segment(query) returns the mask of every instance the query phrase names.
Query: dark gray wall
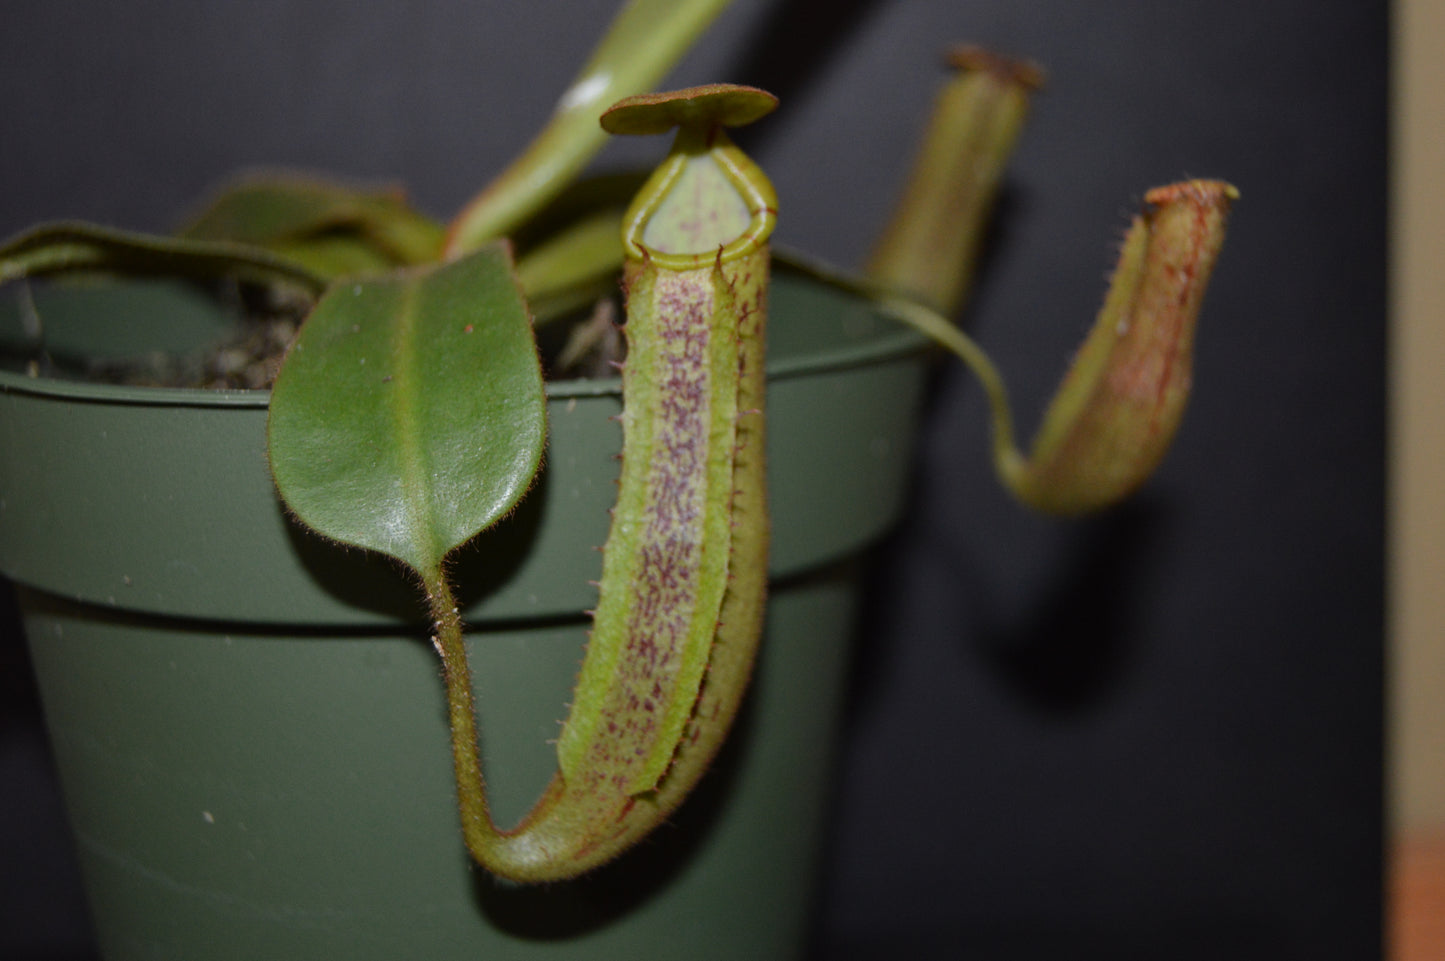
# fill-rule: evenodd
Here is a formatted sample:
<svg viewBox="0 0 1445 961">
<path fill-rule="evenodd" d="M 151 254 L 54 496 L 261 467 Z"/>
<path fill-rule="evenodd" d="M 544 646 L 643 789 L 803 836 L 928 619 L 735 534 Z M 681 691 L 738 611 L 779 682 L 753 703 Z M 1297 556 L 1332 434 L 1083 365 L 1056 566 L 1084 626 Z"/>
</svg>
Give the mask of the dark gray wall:
<svg viewBox="0 0 1445 961">
<path fill-rule="evenodd" d="M 1015 163 L 984 286 L 964 321 L 996 355 L 1030 425 L 1097 305 L 1115 242 L 1144 188 L 1188 175 L 1229 178 L 1243 193 L 1200 330 L 1196 397 L 1175 452 L 1135 504 L 1095 521 L 1060 525 L 1021 513 L 995 488 L 984 462 L 983 401 L 961 370 L 938 378 L 909 519 L 879 552 L 843 765 L 818 957 L 1366 958 L 1378 954 L 1381 734 L 1386 5 L 1356 0 L 975 0 L 971 2 L 740 0 L 674 82 L 728 79 L 774 88 L 786 107 L 744 140 L 774 176 L 782 201 L 781 239 L 845 264 L 857 261 L 884 215 L 950 40 L 973 40 L 1043 61 L 1051 74 Z M 83 217 L 143 228 L 164 228 L 212 181 L 238 165 L 277 164 L 402 179 L 437 214 L 455 208 L 543 117 L 614 6 L 609 2 L 343 4 L 332 0 L 133 0 L 129 3 L 58 2 L 11 5 L 0 47 L 0 235 L 42 218 Z M 17 642 L 6 640 L 0 729 L 1 845 L 0 955 L 84 958 L 87 945 Z"/>
</svg>

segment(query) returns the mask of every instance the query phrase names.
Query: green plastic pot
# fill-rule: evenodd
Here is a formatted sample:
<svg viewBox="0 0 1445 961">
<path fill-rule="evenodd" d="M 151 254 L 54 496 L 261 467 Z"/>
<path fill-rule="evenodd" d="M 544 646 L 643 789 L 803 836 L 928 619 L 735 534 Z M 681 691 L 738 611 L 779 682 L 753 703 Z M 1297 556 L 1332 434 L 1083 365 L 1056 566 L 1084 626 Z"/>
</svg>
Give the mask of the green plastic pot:
<svg viewBox="0 0 1445 961">
<path fill-rule="evenodd" d="M 753 689 L 729 744 L 695 796 L 639 849 L 581 881 L 536 888 L 505 887 L 469 864 L 457 824 L 443 689 L 416 590 L 385 560 L 325 543 L 288 521 L 268 480 L 264 447 L 266 394 L 105 387 L 0 372 L 0 567 L 15 583 L 102 954 L 113 959 L 427 959 L 621 958 L 760 959 L 795 957 L 805 938 L 858 587 L 854 560 L 901 512 L 925 365 L 920 341 L 840 291 L 780 269 L 773 296 L 769 436 L 774 548 L 767 631 Z M 467 549 L 457 568 L 468 619 L 484 753 L 499 820 L 520 817 L 552 774 L 555 737 L 582 649 L 617 470 L 617 383 L 580 381 L 551 387 L 549 452 L 541 481 L 516 514 Z M 41 303 L 47 347 L 54 356 L 182 346 L 210 335 L 220 320 L 212 303 L 180 286 L 54 289 Z M 0 319 L 0 342 L 21 339 L 18 310 Z"/>
</svg>

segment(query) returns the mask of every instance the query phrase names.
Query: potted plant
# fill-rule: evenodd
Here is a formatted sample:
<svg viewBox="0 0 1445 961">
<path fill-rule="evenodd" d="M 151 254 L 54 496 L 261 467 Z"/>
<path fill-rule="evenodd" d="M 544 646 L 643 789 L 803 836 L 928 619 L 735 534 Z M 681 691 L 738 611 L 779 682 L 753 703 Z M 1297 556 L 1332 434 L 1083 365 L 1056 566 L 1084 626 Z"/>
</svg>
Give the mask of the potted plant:
<svg viewBox="0 0 1445 961">
<path fill-rule="evenodd" d="M 239 955 L 398 952 L 528 954 L 560 937 L 592 956 L 652 949 L 684 935 L 722 956 L 781 952 L 798 937 L 779 895 L 805 888 L 784 870 L 762 884 L 757 857 L 805 868 L 823 756 L 812 733 L 836 712 L 841 672 L 822 657 L 844 631 L 850 604 L 836 563 L 884 528 L 897 507 L 907 450 L 868 455 L 901 436 L 919 392 L 921 331 L 958 353 L 981 375 L 994 406 L 995 460 L 1002 479 L 1025 503 L 1066 514 L 1110 504 L 1141 482 L 1165 451 L 1188 393 L 1188 345 L 1233 190 L 1197 180 L 1154 191 L 1127 239 L 1109 298 L 1027 457 L 1016 449 L 1000 382 L 985 357 L 937 312 L 956 309 L 997 178 L 1038 76 L 1032 69 L 968 51 L 939 103 L 916 176 L 863 280 L 799 261 L 770 291 L 768 241 L 776 206 L 769 183 L 722 132 L 772 109 L 767 93 L 725 85 L 641 96 L 722 4 L 631 2 L 548 127 L 517 163 L 443 229 L 394 196 L 309 181 L 245 181 L 222 194 L 177 237 L 147 237 L 73 223 L 36 229 L 0 248 L 5 277 L 99 272 L 217 279 L 269 323 L 254 368 L 280 340 L 288 351 L 273 390 L 206 397 L 171 389 L 76 387 L 49 375 L 71 352 L 100 353 L 87 325 L 99 297 L 112 327 L 130 297 L 144 322 L 162 297 L 204 329 L 216 316 L 185 288 L 86 283 L 20 305 L 25 374 L 5 379 L 6 423 L 23 424 L 29 458 L 8 457 L 5 569 L 26 587 L 27 620 L 107 951 L 119 956 L 166 944 L 188 956 L 202 943 Z M 553 644 L 544 686 L 571 681 L 583 631 L 590 635 L 550 781 L 516 830 L 496 827 L 497 800 L 483 791 L 474 711 L 483 711 L 482 744 L 524 706 L 505 702 Z M 623 272 L 626 354 L 610 354 L 606 308 L 580 324 L 553 364 L 581 351 L 622 366 L 622 470 L 609 532 L 597 528 L 611 475 L 575 472 L 615 451 L 616 384 L 589 381 L 545 390 L 532 323 L 595 301 Z M 468 867 L 455 836 L 412 808 L 436 808 L 436 699 L 406 608 L 425 611 L 444 667 L 453 766 L 467 849 L 490 874 L 513 883 L 558 882 L 541 890 L 500 885 Z M 679 132 L 671 154 L 622 210 L 612 181 L 566 186 L 602 137 L 611 133 Z M 137 504 L 143 530 L 91 546 L 100 521 L 51 498 L 67 457 L 82 476 L 115 437 L 131 464 L 100 469 L 103 508 Z M 864 501 L 802 543 L 782 521 L 790 499 L 804 510 L 841 471 Z M 586 548 L 607 539 L 590 627 L 578 615 L 590 601 L 574 533 Z M 736 722 L 762 635 L 771 637 L 759 694 Z M 775 380 L 765 389 L 764 314 L 789 321 L 774 339 Z M 426 603 L 407 602 L 382 555 L 410 570 Z M 156 514 L 180 514 L 193 540 L 153 533 Z M 732 726 L 752 736 L 704 780 Z M 155 709 L 140 735 L 119 734 L 117 718 Z M 697 902 L 731 899 L 731 913 L 703 923 Z M 554 717 L 559 696 L 527 694 L 515 699 Z M 517 782 L 536 781 L 537 754 L 520 753 Z M 133 696 L 142 678 L 157 674 L 168 694 Z M 508 784 L 506 757 L 488 757 L 489 781 Z M 178 480 L 156 490 L 129 487 L 135 474 Z M 790 337 L 800 377 L 793 397 L 786 373 Z M 110 770 L 86 774 L 85 754 L 110 757 Z M 65 720 L 81 704 L 100 708 L 87 722 Z M 307 317 L 293 343 L 283 334 L 298 312 Z M 270 474 L 256 455 L 264 422 Z M 317 643 L 346 625 L 346 643 Z M 550 420 L 548 470 L 538 474 Z"/>
</svg>

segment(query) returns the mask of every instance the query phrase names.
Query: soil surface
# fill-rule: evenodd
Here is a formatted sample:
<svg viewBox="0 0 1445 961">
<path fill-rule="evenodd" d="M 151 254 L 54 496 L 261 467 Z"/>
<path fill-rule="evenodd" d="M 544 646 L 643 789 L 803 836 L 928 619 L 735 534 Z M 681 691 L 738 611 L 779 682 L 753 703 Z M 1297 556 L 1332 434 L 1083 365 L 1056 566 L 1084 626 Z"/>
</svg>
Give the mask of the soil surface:
<svg viewBox="0 0 1445 961">
<path fill-rule="evenodd" d="M 81 375 L 88 381 L 131 386 L 232 390 L 270 388 L 304 319 L 300 311 L 291 310 L 278 313 L 250 316 L 233 335 L 204 351 L 184 355 L 160 353 L 122 359 L 92 362 Z M 538 340 L 547 379 L 594 379 L 615 376 L 626 349 L 618 322 L 620 307 L 613 299 L 599 300 L 591 310 L 538 327 Z"/>
</svg>

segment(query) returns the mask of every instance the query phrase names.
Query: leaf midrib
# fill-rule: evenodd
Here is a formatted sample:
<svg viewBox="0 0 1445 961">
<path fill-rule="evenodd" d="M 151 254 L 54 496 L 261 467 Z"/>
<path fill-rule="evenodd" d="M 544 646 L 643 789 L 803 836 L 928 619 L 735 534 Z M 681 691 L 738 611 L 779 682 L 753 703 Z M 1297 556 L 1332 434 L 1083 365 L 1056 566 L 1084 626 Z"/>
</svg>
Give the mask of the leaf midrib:
<svg viewBox="0 0 1445 961">
<path fill-rule="evenodd" d="M 445 549 L 441 547 L 425 480 L 430 476 L 430 463 L 424 447 L 425 426 L 422 422 L 420 395 L 421 374 L 415 344 L 421 283 L 413 277 L 401 284 L 397 323 L 393 340 L 394 362 L 391 385 L 395 395 L 394 410 L 403 490 L 402 496 L 408 529 L 412 538 L 413 564 L 424 578 L 429 580 L 439 572 Z"/>
</svg>

